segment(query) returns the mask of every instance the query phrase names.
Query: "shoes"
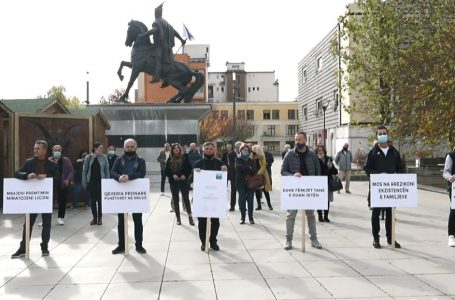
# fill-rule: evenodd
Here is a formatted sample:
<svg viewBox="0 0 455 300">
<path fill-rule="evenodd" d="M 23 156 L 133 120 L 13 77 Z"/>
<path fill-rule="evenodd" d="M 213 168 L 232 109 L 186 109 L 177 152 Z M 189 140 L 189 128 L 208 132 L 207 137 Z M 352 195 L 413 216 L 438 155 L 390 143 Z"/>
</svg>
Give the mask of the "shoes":
<svg viewBox="0 0 455 300">
<path fill-rule="evenodd" d="M 193 219 L 192 216 L 189 216 L 189 224 L 192 226 L 196 225 L 195 224 Z"/>
<path fill-rule="evenodd" d="M 219 251 L 220 249 L 220 248 L 217 243 L 210 243 L 210 248 L 215 251 Z"/>
<path fill-rule="evenodd" d="M 341 194 L 340 190 L 338 190 L 338 194 Z"/>
<path fill-rule="evenodd" d="M 253 218 L 249 218 L 250 225 L 251 224 L 255 224 L 255 222 Z"/>
<path fill-rule="evenodd" d="M 346 191 L 346 193 L 351 194 L 351 192 L 350 191 Z"/>
<path fill-rule="evenodd" d="M 374 239 L 373 243 L 373 247 L 376 249 L 380 249 L 381 247 L 379 240 L 380 239 Z"/>
<path fill-rule="evenodd" d="M 241 219 L 240 222 L 240 224 L 245 224 L 245 219 Z"/>
<path fill-rule="evenodd" d="M 162 192 L 161 191 L 160 196 L 164 196 L 164 192 Z"/>
<path fill-rule="evenodd" d="M 262 207 L 260 206 L 255 209 L 256 210 L 262 210 Z"/>
<path fill-rule="evenodd" d="M 324 217 L 323 221 L 326 222 L 330 223 L 330 219 L 328 217 Z"/>
<path fill-rule="evenodd" d="M 58 223 L 57 221 L 58 225 L 64 225 L 65 223 L 64 224 L 64 219 L 62 218 L 58 218 Z"/>
<path fill-rule="evenodd" d="M 48 245 L 46 244 L 41 243 L 41 245 L 40 243 L 42 255 L 43 257 L 45 256 L 49 256 L 50 254 L 49 250 L 48 249 Z"/>
<path fill-rule="evenodd" d="M 324 220 L 322 216 L 319 216 L 318 219 L 319 222 L 324 222 Z"/>
<path fill-rule="evenodd" d="M 25 250 L 20 248 L 13 254 L 12 253 L 11 259 L 13 259 L 23 257 L 25 256 Z"/>
<path fill-rule="evenodd" d="M 117 254 L 124 253 L 125 251 L 126 250 L 122 247 L 118 246 L 113 250 L 112 249 L 112 254 L 116 255 Z"/>
<path fill-rule="evenodd" d="M 98 219 L 94 218 L 93 219 L 90 223 L 90 225 L 96 225 L 97 224 L 97 220 Z"/>
<path fill-rule="evenodd" d="M 287 240 L 285 243 L 284 249 L 287 250 L 289 250 L 293 248 L 292 245 L 292 240 Z"/>
<path fill-rule="evenodd" d="M 202 250 L 200 251 L 205 251 L 205 246 L 203 243 L 200 248 Z"/>
<path fill-rule="evenodd" d="M 311 239 L 311 246 L 318 249 L 322 249 L 323 248 L 322 246 L 317 239 Z"/>
<path fill-rule="evenodd" d="M 395 243 L 395 248 L 400 249 L 401 248 L 401 244 L 399 244 L 396 240 Z M 392 242 L 391 244 L 391 241 L 386 242 L 389 243 L 387 244 L 391 246 Z"/>
<path fill-rule="evenodd" d="M 173 210 L 172 208 L 170 211 L 171 213 L 175 211 Z"/>
<path fill-rule="evenodd" d="M 232 207 L 228 210 L 231 211 L 235 211 L 235 208 Z"/>
<path fill-rule="evenodd" d="M 273 210 L 273 207 L 271 206 L 269 206 L 269 210 Z"/>
<path fill-rule="evenodd" d="M 448 246 L 451 247 L 455 247 L 455 239 L 454 235 L 450 235 L 448 238 Z"/>
<path fill-rule="evenodd" d="M 141 246 L 136 246 L 136 251 L 141 254 L 145 254 L 146 253 L 146 249 Z"/>
<path fill-rule="evenodd" d="M 102 219 L 103 218 L 99 217 L 97 223 L 97 225 L 102 225 Z"/>
<path fill-rule="evenodd" d="M 177 220 L 176 224 L 179 225 L 181 225 L 181 221 L 179 220 Z"/>
<path fill-rule="evenodd" d="M 39 222 L 38 225 L 38 227 L 42 227 L 43 226 L 43 222 Z"/>
</svg>

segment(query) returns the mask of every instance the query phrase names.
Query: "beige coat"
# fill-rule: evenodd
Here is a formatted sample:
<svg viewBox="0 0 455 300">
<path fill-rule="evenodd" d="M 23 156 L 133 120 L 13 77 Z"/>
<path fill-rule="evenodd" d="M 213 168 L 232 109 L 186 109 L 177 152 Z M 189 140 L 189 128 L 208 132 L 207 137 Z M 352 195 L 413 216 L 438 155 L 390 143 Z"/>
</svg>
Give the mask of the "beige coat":
<svg viewBox="0 0 455 300">
<path fill-rule="evenodd" d="M 265 156 L 261 156 L 263 157 L 259 157 L 259 164 L 258 169 L 259 167 L 258 173 L 259 175 L 263 175 L 265 178 L 266 183 L 264 187 L 265 191 L 271 191 L 272 189 L 271 183 L 270 182 L 270 178 L 268 173 L 266 169 L 266 160 Z"/>
</svg>

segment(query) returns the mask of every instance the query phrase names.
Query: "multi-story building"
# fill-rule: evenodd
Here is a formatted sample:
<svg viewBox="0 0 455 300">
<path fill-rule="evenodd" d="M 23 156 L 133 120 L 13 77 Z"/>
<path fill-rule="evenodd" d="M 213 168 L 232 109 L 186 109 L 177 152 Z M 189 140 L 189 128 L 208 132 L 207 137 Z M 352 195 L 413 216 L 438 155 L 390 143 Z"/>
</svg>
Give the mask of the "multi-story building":
<svg viewBox="0 0 455 300">
<path fill-rule="evenodd" d="M 182 54 L 175 54 L 174 60 L 183 62 L 189 66 L 192 70 L 203 73 L 205 78 L 205 82 L 204 84 L 195 95 L 192 102 L 197 103 L 207 103 L 207 86 L 208 68 L 210 65 L 210 49 L 209 45 L 185 45 Z M 136 103 L 164 103 L 177 93 L 176 89 L 170 86 L 165 88 L 161 88 L 161 83 L 150 83 L 153 77 L 145 73 L 141 73 L 138 78 L 138 89 Z"/>
<path fill-rule="evenodd" d="M 277 155 L 283 150 L 286 143 L 293 145 L 295 133 L 299 130 L 298 110 L 297 102 L 275 102 L 236 102 L 236 118 L 245 120 L 251 123 L 254 135 L 245 142 L 255 143 L 268 146 L 270 152 Z M 233 103 L 213 103 L 211 106 L 212 113 L 216 115 L 224 116 L 229 118 L 233 118 Z"/>
<path fill-rule="evenodd" d="M 353 154 L 359 149 L 366 151 L 369 147 L 368 138 L 371 134 L 371 129 L 360 126 L 354 126 L 353 123 L 360 124 L 369 123 L 357 116 L 353 116 L 345 109 L 356 102 L 362 101 L 360 96 L 354 89 L 343 91 L 340 98 L 339 87 L 341 83 L 340 68 L 344 68 L 339 57 L 332 51 L 333 40 L 349 43 L 346 41 L 339 41 L 339 37 L 340 24 L 338 24 L 298 63 L 298 99 L 300 126 L 303 131 L 307 132 L 309 145 L 314 147 L 318 144 L 325 144 L 329 155 L 333 155 L 342 148 L 343 143 L 349 143 Z"/>
<path fill-rule="evenodd" d="M 208 76 L 208 103 L 220 103 L 233 102 L 234 94 L 237 102 L 277 102 L 279 99 L 279 85 L 278 80 L 275 79 L 275 71 L 249 72 L 245 71 L 245 62 L 233 63 L 227 62 L 226 65 L 227 69 L 223 72 L 209 72 Z"/>
</svg>

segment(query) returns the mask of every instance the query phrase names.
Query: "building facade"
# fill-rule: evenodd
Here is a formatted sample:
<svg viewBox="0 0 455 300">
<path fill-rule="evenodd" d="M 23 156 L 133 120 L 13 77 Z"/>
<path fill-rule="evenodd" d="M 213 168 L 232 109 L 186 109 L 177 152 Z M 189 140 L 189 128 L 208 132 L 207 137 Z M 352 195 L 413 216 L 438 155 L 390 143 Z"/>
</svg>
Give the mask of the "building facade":
<svg viewBox="0 0 455 300">
<path fill-rule="evenodd" d="M 240 102 L 236 104 L 236 118 L 246 120 L 252 127 L 254 135 L 245 142 L 255 143 L 268 146 L 270 152 L 277 155 L 284 149 L 284 145 L 288 143 L 294 145 L 294 134 L 299 131 L 298 108 L 297 102 Z M 212 113 L 216 115 L 224 116 L 229 118 L 233 118 L 233 103 L 213 103 L 211 106 Z"/>
</svg>

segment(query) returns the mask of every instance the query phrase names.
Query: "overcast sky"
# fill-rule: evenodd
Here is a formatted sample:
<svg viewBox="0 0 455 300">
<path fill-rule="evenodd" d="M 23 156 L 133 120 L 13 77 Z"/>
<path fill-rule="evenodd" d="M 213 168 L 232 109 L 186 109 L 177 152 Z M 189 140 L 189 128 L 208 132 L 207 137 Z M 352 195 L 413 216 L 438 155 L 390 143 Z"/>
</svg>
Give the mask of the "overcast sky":
<svg viewBox="0 0 455 300">
<path fill-rule="evenodd" d="M 150 28 L 154 18 L 154 9 L 162 1 L 140 0 L 121 1 L 117 0 L 81 0 L 73 1 L 51 0 L 6 0 L 0 2 L 0 99 L 14 99 L 33 98 L 45 94 L 50 87 L 62 85 L 66 88 L 68 96 L 75 96 L 84 102 L 86 98 L 86 72 L 89 71 L 90 99 L 93 104 L 102 96 L 106 97 L 117 88 L 126 87 L 126 83 L 119 80 L 116 73 L 121 60 L 130 60 L 130 49 L 124 46 L 128 21 L 132 19 L 140 20 Z M 286 0 L 276 1 L 254 0 L 168 0 L 164 5 L 163 17 L 181 34 L 184 23 L 195 37 L 191 44 L 209 44 L 211 65 L 208 71 L 224 71 L 226 62 L 245 62 L 246 71 L 273 71 L 280 84 L 280 101 L 290 101 L 297 97 L 297 76 L 298 62 L 336 25 L 338 16 L 344 13 L 348 0 Z M 176 40 L 175 52 L 180 43 Z M 125 75 L 129 76 L 129 70 L 125 70 Z"/>
</svg>

